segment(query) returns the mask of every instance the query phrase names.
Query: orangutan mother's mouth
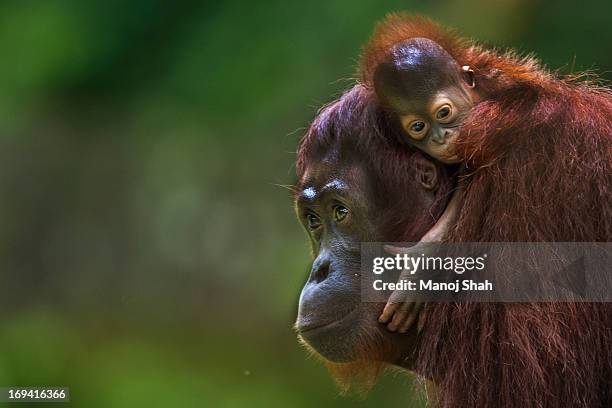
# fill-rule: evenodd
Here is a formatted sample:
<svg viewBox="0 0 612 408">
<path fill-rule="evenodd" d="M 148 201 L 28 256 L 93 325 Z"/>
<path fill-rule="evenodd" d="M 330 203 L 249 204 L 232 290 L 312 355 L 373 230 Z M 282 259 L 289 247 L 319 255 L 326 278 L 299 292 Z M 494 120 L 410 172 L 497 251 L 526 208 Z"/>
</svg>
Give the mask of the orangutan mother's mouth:
<svg viewBox="0 0 612 408">
<path fill-rule="evenodd" d="M 312 334 L 313 332 L 332 328 L 340 325 L 346 321 L 351 319 L 358 311 L 358 308 L 353 308 L 355 309 L 350 310 L 340 317 L 330 322 L 309 324 L 302 326 L 297 326 L 296 328 L 299 334 L 307 333 Z"/>
</svg>

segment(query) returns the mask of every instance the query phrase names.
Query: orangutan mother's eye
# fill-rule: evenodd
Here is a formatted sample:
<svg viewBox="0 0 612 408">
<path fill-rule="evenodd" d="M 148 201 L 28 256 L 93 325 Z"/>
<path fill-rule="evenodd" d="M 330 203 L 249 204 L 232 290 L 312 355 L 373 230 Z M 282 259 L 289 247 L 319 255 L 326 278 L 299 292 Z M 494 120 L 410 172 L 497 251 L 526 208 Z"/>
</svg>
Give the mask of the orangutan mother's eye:
<svg viewBox="0 0 612 408">
<path fill-rule="evenodd" d="M 342 222 L 347 216 L 349 214 L 349 210 L 345 207 L 340 205 L 336 205 L 333 210 L 333 217 L 336 222 Z"/>
<path fill-rule="evenodd" d="M 312 231 L 317 229 L 321 226 L 321 222 L 320 218 L 315 215 L 311 213 L 307 213 L 305 217 L 306 218 L 306 222 L 308 229 Z"/>
</svg>

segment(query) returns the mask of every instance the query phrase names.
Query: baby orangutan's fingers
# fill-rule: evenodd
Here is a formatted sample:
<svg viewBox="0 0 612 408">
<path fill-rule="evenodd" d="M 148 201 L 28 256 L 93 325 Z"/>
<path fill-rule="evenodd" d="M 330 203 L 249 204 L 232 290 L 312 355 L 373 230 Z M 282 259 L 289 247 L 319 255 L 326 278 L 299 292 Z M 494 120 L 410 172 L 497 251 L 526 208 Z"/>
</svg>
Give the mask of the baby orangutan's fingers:
<svg viewBox="0 0 612 408">
<path fill-rule="evenodd" d="M 381 323 L 387 323 L 394 314 L 397 309 L 401 304 L 402 303 L 391 303 L 391 301 L 389 301 L 385 306 L 378 320 L 380 324 Z"/>
<path fill-rule="evenodd" d="M 409 328 L 415 323 L 420 312 L 423 304 L 419 302 L 415 302 L 410 312 L 401 324 L 398 331 L 400 333 L 406 333 Z"/>
<path fill-rule="evenodd" d="M 378 320 L 380 324 L 381 323 L 387 323 L 391 319 L 398 308 L 404 303 L 405 299 L 405 294 L 401 291 L 394 291 L 390 296 Z"/>
<path fill-rule="evenodd" d="M 410 313 L 415 305 L 415 303 L 411 302 L 405 302 L 400 304 L 399 308 L 398 308 L 393 316 L 392 321 L 387 326 L 388 330 L 392 331 L 396 331 L 400 326 L 408 317 Z"/>
</svg>

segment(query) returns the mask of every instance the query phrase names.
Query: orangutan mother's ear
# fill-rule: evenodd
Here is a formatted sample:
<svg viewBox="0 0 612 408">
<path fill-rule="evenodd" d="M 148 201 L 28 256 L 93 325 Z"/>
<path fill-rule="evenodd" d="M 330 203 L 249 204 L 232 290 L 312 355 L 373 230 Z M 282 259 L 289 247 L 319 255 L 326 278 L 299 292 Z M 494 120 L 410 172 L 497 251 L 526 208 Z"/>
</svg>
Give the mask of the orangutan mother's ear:
<svg viewBox="0 0 612 408">
<path fill-rule="evenodd" d="M 425 190 L 431 191 L 435 191 L 439 185 L 440 177 L 439 173 L 440 171 L 439 167 L 436 163 L 429 159 L 423 156 L 417 156 L 415 163 L 415 171 L 417 180 Z"/>
</svg>

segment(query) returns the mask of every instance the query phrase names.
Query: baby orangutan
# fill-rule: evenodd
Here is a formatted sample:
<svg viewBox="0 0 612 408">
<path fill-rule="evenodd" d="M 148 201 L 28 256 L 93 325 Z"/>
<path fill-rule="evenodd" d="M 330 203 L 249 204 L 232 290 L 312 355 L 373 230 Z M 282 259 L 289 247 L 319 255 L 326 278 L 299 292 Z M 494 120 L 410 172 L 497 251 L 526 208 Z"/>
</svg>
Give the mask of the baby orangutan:
<svg viewBox="0 0 612 408">
<path fill-rule="evenodd" d="M 475 88 L 473 71 L 467 66 L 461 67 L 437 42 L 424 38 L 412 38 L 393 46 L 386 60 L 379 64 L 374 74 L 374 87 L 377 95 L 385 107 L 389 109 L 398 116 L 399 122 L 408 142 L 441 162 L 449 164 L 458 162 L 453 144 L 457 137 L 460 125 L 479 98 Z"/>
<path fill-rule="evenodd" d="M 450 164 L 459 162 L 455 152 L 455 143 L 462 123 L 479 99 L 472 69 L 467 66 L 461 66 L 437 43 L 426 38 L 415 37 L 401 42 L 392 47 L 385 60 L 381 61 L 375 70 L 373 80 L 375 92 L 383 105 L 397 116 L 399 124 L 408 142 L 443 163 Z M 388 323 L 387 328 L 392 331 L 406 332 L 416 320 L 419 315 L 422 304 L 418 302 L 412 302 L 408 292 L 395 291 L 388 301 L 379 319 L 380 323 Z M 386 250 L 391 253 L 405 253 L 414 254 L 427 253 L 429 247 L 427 243 L 440 241 L 454 220 L 459 207 L 461 194 L 455 191 L 444 213 L 433 228 L 422 238 L 419 244 L 409 249 L 387 246 Z M 412 275 L 407 271 L 403 271 L 399 279 L 409 279 Z M 422 313 L 419 323 L 419 329 L 425 320 Z"/>
</svg>

